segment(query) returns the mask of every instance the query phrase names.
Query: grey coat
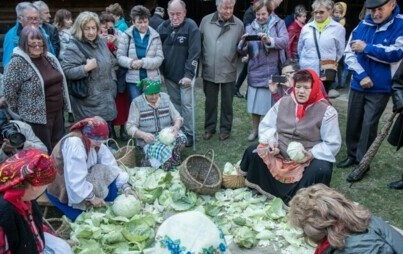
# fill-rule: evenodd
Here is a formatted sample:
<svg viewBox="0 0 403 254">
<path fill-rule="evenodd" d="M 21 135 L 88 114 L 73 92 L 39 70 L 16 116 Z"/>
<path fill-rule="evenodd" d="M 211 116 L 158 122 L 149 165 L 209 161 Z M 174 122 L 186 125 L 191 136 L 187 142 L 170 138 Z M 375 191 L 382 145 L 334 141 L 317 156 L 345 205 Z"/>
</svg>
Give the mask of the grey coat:
<svg viewBox="0 0 403 254">
<path fill-rule="evenodd" d="M 77 40 L 89 56 L 97 60 L 97 68 L 88 73 L 84 69 L 86 62 L 86 58 L 75 43 L 70 42 L 65 50 L 62 63 L 62 67 L 67 79 L 75 80 L 88 77 L 89 95 L 87 98 L 81 99 L 71 97 L 72 110 L 76 121 L 89 117 L 97 115 L 102 117 L 107 121 L 111 121 L 116 118 L 117 113 L 115 101 L 115 97 L 117 92 L 117 88 L 114 75 L 113 68 L 116 62 L 112 54 L 109 50 L 104 40 L 98 36 L 98 38 L 92 43 L 85 41 L 79 41 L 74 38 L 71 40 Z"/>
</svg>

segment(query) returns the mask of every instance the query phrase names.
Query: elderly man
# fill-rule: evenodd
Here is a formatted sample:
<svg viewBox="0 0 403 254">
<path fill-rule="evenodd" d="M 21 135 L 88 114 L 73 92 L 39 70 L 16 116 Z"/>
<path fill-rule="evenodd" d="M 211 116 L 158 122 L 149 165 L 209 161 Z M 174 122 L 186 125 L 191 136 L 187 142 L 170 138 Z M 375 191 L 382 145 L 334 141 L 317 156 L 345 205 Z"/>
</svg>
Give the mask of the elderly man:
<svg viewBox="0 0 403 254">
<path fill-rule="evenodd" d="M 158 29 L 159 25 L 165 21 L 164 19 L 165 11 L 163 7 L 156 7 L 154 13 L 150 19 L 149 24 L 149 25 L 156 30 Z"/>
<path fill-rule="evenodd" d="M 403 57 L 403 17 L 399 15 L 400 9 L 395 0 L 366 0 L 365 7 L 370 10 L 370 14 L 365 17 L 354 30 L 351 35 L 346 50 L 346 57 L 345 62 L 353 75 L 349 97 L 346 133 L 347 158 L 342 161 L 338 164 L 338 168 L 345 168 L 359 163 L 376 137 L 379 120 L 387 105 L 391 92 L 391 80 L 399 64 Z M 368 169 L 362 172 L 355 170 L 348 176 L 347 181 L 352 182 L 361 180 Z"/>
<path fill-rule="evenodd" d="M 50 25 L 50 20 L 51 16 L 48 5 L 45 2 L 41 1 L 36 1 L 32 4 L 38 9 L 40 18 L 40 26 L 46 33 L 49 37 L 50 42 L 53 49 L 48 50 L 56 56 L 58 56 L 60 51 L 60 39 L 56 27 L 51 24 Z"/>
<path fill-rule="evenodd" d="M 32 25 L 39 27 L 43 35 L 48 46 L 49 52 L 54 53 L 53 49 L 48 45 L 51 45 L 49 37 L 44 29 L 40 28 L 40 18 L 38 10 L 32 3 L 28 2 L 20 2 L 16 7 L 17 20 L 16 25 L 9 30 L 6 34 L 3 44 L 3 57 L 2 64 L 5 69 L 10 60 L 13 53 L 14 48 L 18 46 L 19 36 L 21 31 L 25 26 Z"/>
<path fill-rule="evenodd" d="M 192 106 L 192 95 L 191 80 L 195 77 L 196 73 L 197 62 L 200 55 L 201 48 L 200 39 L 200 33 L 196 23 L 191 19 L 186 17 L 186 5 L 184 1 L 176 0 L 172 0 L 168 2 L 168 10 L 169 20 L 165 21 L 159 26 L 157 31 L 161 37 L 164 56 L 164 60 L 161 66 L 161 70 L 164 77 L 164 81 L 171 100 L 176 109 L 184 119 L 184 131 L 187 137 L 186 147 L 191 147 L 193 144 L 193 139 Z"/>
<path fill-rule="evenodd" d="M 233 116 L 233 96 L 235 89 L 235 85 L 237 70 L 237 62 L 238 58 L 237 51 L 237 45 L 243 35 L 244 29 L 242 21 L 233 16 L 233 12 L 236 0 L 216 0 L 217 11 L 204 17 L 201 22 L 200 27 L 200 31 L 202 35 L 202 58 L 201 56 L 202 69 L 203 87 L 206 98 L 205 105 L 205 112 L 204 139 L 209 140 L 216 131 L 218 112 L 218 97 L 219 91 L 221 88 L 221 108 L 220 131 L 219 140 L 223 141 L 229 138 L 232 126 Z"/>
</svg>

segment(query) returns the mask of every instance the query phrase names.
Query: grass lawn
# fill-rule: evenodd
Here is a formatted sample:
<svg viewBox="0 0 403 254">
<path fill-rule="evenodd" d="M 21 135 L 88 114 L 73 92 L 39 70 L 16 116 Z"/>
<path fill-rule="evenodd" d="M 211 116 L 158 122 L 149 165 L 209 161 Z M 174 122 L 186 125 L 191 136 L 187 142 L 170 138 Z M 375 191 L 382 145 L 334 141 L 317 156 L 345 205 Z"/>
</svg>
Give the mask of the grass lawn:
<svg viewBox="0 0 403 254">
<path fill-rule="evenodd" d="M 388 182 L 400 179 L 403 169 L 401 165 L 403 152 L 395 152 L 396 149 L 390 145 L 385 140 L 371 164 L 371 170 L 362 181 L 356 183 L 349 189 L 350 184 L 345 179 L 352 169 L 339 169 L 334 167 L 331 186 L 344 194 L 353 200 L 369 208 L 373 214 L 381 217 L 399 228 L 403 228 L 403 202 L 401 202 L 402 191 L 392 190 L 387 187 Z M 217 129 L 217 133 L 208 141 L 203 140 L 204 127 L 204 94 L 202 90 L 202 83 L 199 78 L 196 83 L 196 134 L 197 138 L 196 151 L 194 151 L 190 148 L 185 149 L 183 153 L 183 158 L 195 153 L 200 154 L 206 153 L 209 149 L 213 149 L 215 153 L 214 161 L 219 168 L 223 169 L 225 162 L 235 163 L 241 159 L 244 151 L 252 143 L 247 141 L 251 126 L 250 116 L 246 111 L 246 100 L 237 98 L 234 98 L 234 114 L 233 129 L 231 133 L 231 137 L 225 141 L 218 141 L 218 135 L 219 129 Z M 340 151 L 336 158 L 339 161 L 345 158 L 346 152 L 346 148 L 344 142 L 346 119 L 347 101 L 335 100 L 333 104 L 339 112 L 339 120 L 340 128 L 343 138 L 343 143 Z M 388 107 L 383 116 L 380 128 L 383 126 L 383 122 L 392 110 Z"/>
</svg>

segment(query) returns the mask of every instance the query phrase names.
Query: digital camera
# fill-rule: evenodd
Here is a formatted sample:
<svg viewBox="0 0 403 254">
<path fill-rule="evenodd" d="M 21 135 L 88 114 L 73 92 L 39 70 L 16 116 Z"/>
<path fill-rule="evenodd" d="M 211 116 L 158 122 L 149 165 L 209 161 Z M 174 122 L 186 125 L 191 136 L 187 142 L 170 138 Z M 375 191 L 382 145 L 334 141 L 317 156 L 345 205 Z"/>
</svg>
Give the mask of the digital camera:
<svg viewBox="0 0 403 254">
<path fill-rule="evenodd" d="M 20 131 L 20 130 L 19 126 L 12 122 L 10 122 L 3 124 L 0 128 L 0 134 L 3 139 L 8 139 L 11 145 L 15 147 L 19 147 L 23 145 L 25 143 L 26 139 L 26 138 Z"/>
</svg>

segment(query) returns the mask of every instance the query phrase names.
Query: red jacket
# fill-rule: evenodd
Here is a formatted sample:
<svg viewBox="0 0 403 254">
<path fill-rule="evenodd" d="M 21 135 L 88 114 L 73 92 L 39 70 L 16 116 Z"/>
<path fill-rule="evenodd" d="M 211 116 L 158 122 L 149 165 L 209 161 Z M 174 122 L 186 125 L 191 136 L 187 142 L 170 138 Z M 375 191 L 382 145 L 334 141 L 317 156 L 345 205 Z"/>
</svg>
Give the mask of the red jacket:
<svg viewBox="0 0 403 254">
<path fill-rule="evenodd" d="M 294 20 L 288 28 L 289 39 L 289 43 L 287 49 L 287 57 L 290 59 L 297 59 L 297 57 L 298 51 L 297 53 L 298 47 L 298 43 L 300 35 L 303 25 L 295 20 Z"/>
</svg>

